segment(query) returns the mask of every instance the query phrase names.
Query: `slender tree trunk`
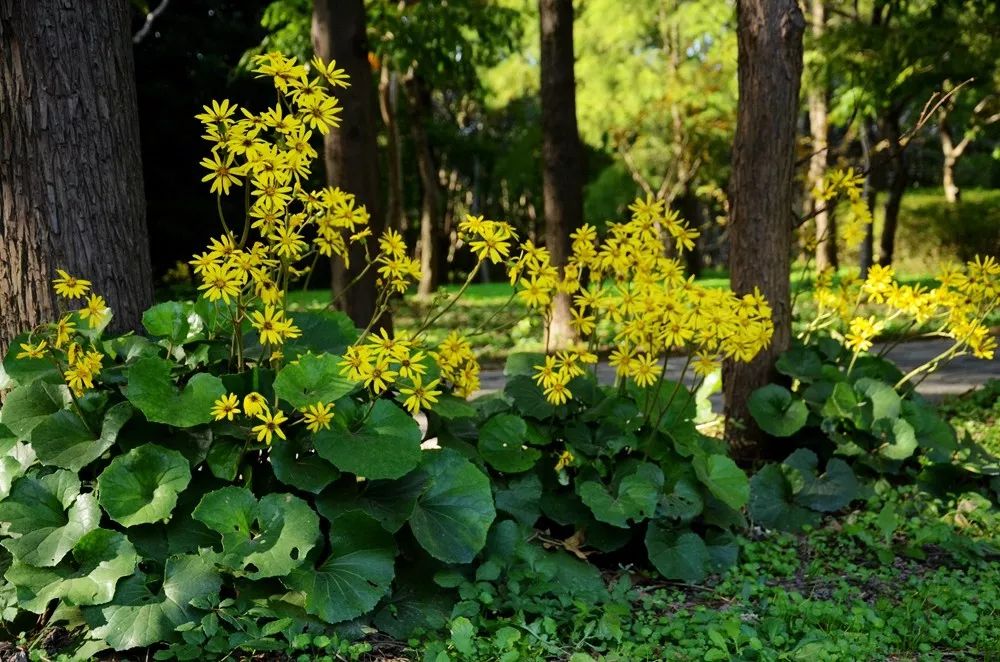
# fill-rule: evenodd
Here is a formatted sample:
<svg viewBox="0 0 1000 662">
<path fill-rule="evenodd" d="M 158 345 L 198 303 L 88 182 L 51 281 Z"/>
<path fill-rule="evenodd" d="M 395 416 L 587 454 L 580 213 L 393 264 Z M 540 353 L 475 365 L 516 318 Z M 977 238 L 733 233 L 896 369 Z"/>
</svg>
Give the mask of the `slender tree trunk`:
<svg viewBox="0 0 1000 662">
<path fill-rule="evenodd" d="M 153 296 L 141 166 L 137 106 L 128 1 L 114 0 L 96 3 L 68 3 L 55 0 L 0 0 L 0 354 L 16 334 L 57 316 L 60 308 L 49 284 L 57 267 L 92 281 L 94 292 L 103 296 L 115 314 L 112 330 L 138 329 L 142 312 L 151 304 Z"/>
<path fill-rule="evenodd" d="M 862 125 L 860 136 L 865 174 L 863 186 L 863 197 L 873 218 L 877 207 L 878 189 L 875 180 L 875 171 L 873 167 L 872 148 L 873 125 L 870 119 L 864 119 Z M 874 263 L 874 223 L 869 223 L 865 229 L 865 235 L 859 248 L 859 257 L 860 275 L 865 276 Z"/>
<path fill-rule="evenodd" d="M 386 128 L 387 144 L 387 184 L 386 227 L 401 231 L 407 229 L 403 206 L 402 165 L 402 144 L 397 117 L 399 78 L 384 62 L 380 73 L 379 92 L 379 103 L 383 122 Z"/>
<path fill-rule="evenodd" d="M 315 0 L 312 24 L 312 41 L 315 52 L 325 61 L 335 60 L 349 75 L 350 88 L 339 97 L 343 108 L 340 128 L 332 129 L 325 139 L 324 154 L 328 184 L 355 195 L 357 203 L 365 205 L 370 215 L 369 224 L 376 238 L 384 229 L 385 223 L 379 190 L 378 161 L 375 122 L 375 88 L 369 58 L 364 0 Z M 365 248 L 359 243 L 351 247 L 349 270 L 340 259 L 334 259 L 332 284 L 334 301 L 361 328 L 365 328 L 376 314 L 376 276 L 374 269 L 360 279 L 345 296 L 341 296 L 347 283 L 356 278 L 365 265 Z M 372 254 L 376 253 L 374 236 L 368 240 Z M 388 317 L 383 317 L 379 324 L 389 325 Z"/>
<path fill-rule="evenodd" d="M 573 32 L 573 0 L 539 0 L 541 47 L 541 89 L 543 146 L 542 151 L 543 189 L 546 245 L 550 252 L 553 265 L 561 269 L 567 262 L 569 250 L 569 233 L 583 221 L 582 187 L 583 183 L 582 148 L 579 137 L 576 114 Z M 570 323 L 570 301 L 568 295 L 558 294 L 554 300 L 548 332 L 548 345 L 558 347 L 569 343 L 574 336 Z"/>
<path fill-rule="evenodd" d="M 418 296 L 427 298 L 438 288 L 440 271 L 438 255 L 441 243 L 439 239 L 443 225 L 442 212 L 443 212 L 441 186 L 436 163 L 427 131 L 427 123 L 431 110 L 430 91 L 419 76 L 412 73 L 406 77 L 405 85 L 410 111 L 410 126 L 422 189 L 420 229 L 420 247 L 421 277 L 418 287 Z"/>
<path fill-rule="evenodd" d="M 960 200 L 960 190 L 955 180 L 955 167 L 969 141 L 964 138 L 956 144 L 948 112 L 942 108 L 939 112 L 939 133 L 943 158 L 942 182 L 946 201 L 951 204 L 957 204 Z"/>
<path fill-rule="evenodd" d="M 790 260 L 793 220 L 794 149 L 796 138 L 796 121 L 802 69 L 804 18 L 795 0 L 741 0 L 737 3 L 738 25 L 738 72 L 739 94 L 731 180 L 730 267 L 732 288 L 740 295 L 759 287 L 773 309 L 774 334 L 771 344 L 750 363 L 724 362 L 723 379 L 727 434 L 736 455 L 745 459 L 760 456 L 762 433 L 753 424 L 746 404 L 751 393 L 771 380 L 776 357 L 788 348 L 791 335 Z"/>
<path fill-rule="evenodd" d="M 899 214 L 902 199 L 908 184 L 908 166 L 904 147 L 900 142 L 899 115 L 893 115 L 885 122 L 884 131 L 889 142 L 890 157 L 893 164 L 892 176 L 884 209 L 884 220 L 879 249 L 878 264 L 885 266 L 891 265 L 894 257 L 895 239 L 897 231 Z"/>
<path fill-rule="evenodd" d="M 826 81 L 814 82 L 808 94 L 810 128 L 812 139 L 808 180 L 810 191 L 820 183 L 826 171 L 829 157 L 828 135 L 829 135 Z M 838 267 L 835 215 L 827 208 L 827 202 L 814 200 L 810 197 L 815 216 L 816 242 L 815 260 L 817 271 Z M 811 34 L 817 41 L 823 36 L 825 25 L 825 9 L 824 0 L 811 0 Z"/>
</svg>

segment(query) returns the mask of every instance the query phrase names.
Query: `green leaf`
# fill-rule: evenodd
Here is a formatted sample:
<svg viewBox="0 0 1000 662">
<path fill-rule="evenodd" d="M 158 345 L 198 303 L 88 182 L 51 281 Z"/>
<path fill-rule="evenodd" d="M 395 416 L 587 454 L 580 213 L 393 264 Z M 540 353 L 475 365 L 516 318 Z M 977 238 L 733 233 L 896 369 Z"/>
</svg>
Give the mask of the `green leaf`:
<svg viewBox="0 0 1000 662">
<path fill-rule="evenodd" d="M 946 421 L 929 405 L 907 400 L 903 402 L 903 418 L 912 426 L 919 445 L 928 451 L 928 455 L 931 460 L 937 462 L 949 462 L 953 453 L 958 450 L 958 439 L 954 428 Z"/>
<path fill-rule="evenodd" d="M 221 535 L 223 552 L 219 562 L 236 573 L 254 579 L 284 576 L 302 564 L 308 552 L 315 546 L 320 534 L 318 517 L 305 501 L 289 494 L 268 494 L 258 501 L 250 490 L 237 487 L 225 487 L 205 495 L 194 510 L 193 517 Z"/>
<path fill-rule="evenodd" d="M 149 335 L 168 339 L 172 344 L 179 345 L 186 341 L 191 334 L 193 321 L 196 326 L 195 333 L 200 330 L 203 321 L 191 309 L 190 304 L 174 301 L 168 301 L 153 306 L 144 312 L 142 318 L 142 323 Z"/>
<path fill-rule="evenodd" d="M 318 568 L 301 567 L 282 580 L 289 588 L 305 593 L 305 610 L 329 623 L 337 623 L 358 617 L 371 611 L 383 596 L 388 594 L 394 574 L 395 546 L 391 535 L 374 519 L 363 513 L 355 511 L 340 516 L 331 523 L 330 536 L 330 554 Z"/>
<path fill-rule="evenodd" d="M 532 468 L 541 456 L 541 452 L 526 445 L 527 427 L 525 420 L 512 414 L 499 414 L 490 418 L 481 428 L 478 447 L 483 459 L 497 470 L 508 473 L 517 473 L 526 471 Z"/>
<path fill-rule="evenodd" d="M 822 512 L 833 512 L 844 507 L 858 496 L 859 486 L 851 467 L 842 460 L 836 458 L 828 460 L 825 473 L 817 476 L 819 460 L 815 453 L 808 449 L 798 449 L 782 462 L 782 468 L 794 494 L 794 502 L 811 509 Z"/>
<path fill-rule="evenodd" d="M 517 521 L 526 526 L 533 526 L 541 515 L 540 502 L 542 491 L 541 479 L 536 474 L 532 473 L 524 476 L 515 478 L 509 481 L 506 488 L 499 488 L 496 493 L 496 508 L 513 516 Z"/>
<path fill-rule="evenodd" d="M 180 555 L 167 558 L 162 585 L 156 594 L 149 589 L 151 577 L 140 571 L 120 583 L 111 604 L 84 608 L 84 616 L 92 628 L 92 636 L 103 639 L 118 651 L 176 641 L 181 637 L 175 628 L 199 617 L 200 611 L 190 605 L 196 599 L 218 596 L 222 578 L 215 572 L 210 555 Z"/>
<path fill-rule="evenodd" d="M 475 636 L 475 628 L 470 620 L 462 615 L 453 620 L 450 627 L 451 641 L 459 653 L 466 656 L 471 656 L 475 652 L 473 643 Z"/>
<path fill-rule="evenodd" d="M 418 425 L 406 412 L 387 400 L 376 400 L 369 416 L 363 418 L 367 407 L 362 405 L 354 415 L 335 416 L 331 429 L 323 430 L 315 435 L 314 444 L 319 455 L 341 470 L 371 479 L 386 479 L 399 478 L 415 468 L 419 464 L 421 453 L 420 447 L 421 435 Z"/>
<path fill-rule="evenodd" d="M 0 420 L 19 440 L 27 441 L 33 429 L 49 416 L 63 409 L 69 398 L 69 391 L 63 386 L 54 385 L 39 381 L 35 381 L 28 385 L 16 388 L 7 395 L 0 413 Z"/>
<path fill-rule="evenodd" d="M 800 430 L 805 425 L 808 415 L 808 409 L 803 401 L 794 397 L 788 389 L 775 384 L 769 384 L 753 392 L 748 401 L 748 406 L 751 414 L 761 429 L 773 436 L 782 437 L 788 437 Z"/>
<path fill-rule="evenodd" d="M 297 409 L 303 409 L 307 406 L 319 403 L 332 403 L 344 396 L 350 394 L 356 387 L 355 383 L 340 376 L 340 357 L 327 354 L 318 355 L 310 354 L 302 354 L 295 363 L 288 364 L 278 372 L 274 382 L 274 391 L 277 396 Z"/>
<path fill-rule="evenodd" d="M 780 466 L 776 464 L 767 464 L 750 479 L 750 489 L 749 512 L 752 519 L 765 528 L 795 532 L 807 525 L 815 526 L 820 520 L 820 514 L 793 502 L 792 488 Z"/>
<path fill-rule="evenodd" d="M 870 405 L 870 414 L 869 421 L 874 421 L 885 418 L 890 419 L 895 419 L 899 417 L 901 412 L 901 398 L 892 386 L 884 382 L 868 378 L 863 378 L 854 383 L 854 391 Z"/>
<path fill-rule="evenodd" d="M 697 483 L 692 478 L 682 477 L 675 484 L 671 492 L 661 497 L 657 514 L 659 516 L 677 519 L 683 522 L 688 522 L 701 513 L 704 507 L 704 501 L 701 496 Z"/>
<path fill-rule="evenodd" d="M 860 405 L 853 389 L 846 383 L 841 382 L 833 385 L 831 393 L 822 406 L 821 413 L 826 418 L 849 420 L 857 424 L 860 414 Z"/>
<path fill-rule="evenodd" d="M 58 383 L 62 381 L 62 376 L 49 357 L 39 359 L 27 358 L 17 358 L 17 354 L 21 353 L 20 343 L 37 343 L 39 338 L 33 337 L 28 333 L 23 333 L 13 338 L 8 346 L 8 351 L 0 367 L 0 390 L 6 390 L 15 385 L 20 386 L 26 386 L 37 380 Z M 13 384 L 5 383 L 4 372 L 8 379 L 13 381 Z"/>
<path fill-rule="evenodd" d="M 504 389 L 505 396 L 511 400 L 519 413 L 539 420 L 549 418 L 557 411 L 557 407 L 547 401 L 541 388 L 536 384 L 532 378 L 526 375 L 517 375 L 508 379 Z"/>
<path fill-rule="evenodd" d="M 113 598 L 117 581 L 133 573 L 139 560 L 138 554 L 130 541 L 120 533 L 102 529 L 95 529 L 83 536 L 72 549 L 72 562 L 67 558 L 54 567 L 35 567 L 16 560 L 3 576 L 17 587 L 18 606 L 37 614 L 44 613 L 50 600 L 61 599 L 70 605 L 81 606 L 107 603 Z"/>
<path fill-rule="evenodd" d="M 364 481 L 361 485 L 356 481 L 342 482 L 324 491 L 317 501 L 317 508 L 322 516 L 331 521 L 347 512 L 358 510 L 365 513 L 379 521 L 386 530 L 394 533 L 402 527 L 413 513 L 417 499 L 424 487 L 425 476 L 420 470 L 416 470 L 399 479 L 389 480 Z"/>
<path fill-rule="evenodd" d="M 317 311 L 315 312 L 297 312 L 292 315 L 292 319 L 301 332 L 300 337 L 287 341 L 283 349 L 286 356 L 290 359 L 309 352 L 321 354 L 341 355 L 347 347 L 355 342 L 359 335 L 357 328 L 348 316 L 338 311 Z"/>
<path fill-rule="evenodd" d="M 793 347 L 781 355 L 778 359 L 775 367 L 779 372 L 804 382 L 810 382 L 821 378 L 823 362 L 820 356 L 814 349 L 807 347 Z"/>
<path fill-rule="evenodd" d="M 327 486 L 338 478 L 340 474 L 336 468 L 302 443 L 290 440 L 272 445 L 269 454 L 269 459 L 276 478 L 285 484 L 318 495 Z"/>
<path fill-rule="evenodd" d="M 891 419 L 881 418 L 874 421 L 871 428 L 871 433 L 884 442 L 878 449 L 879 454 L 891 460 L 903 460 L 911 457 L 917 448 L 918 444 L 914 429 L 908 421 L 902 418 Z"/>
<path fill-rule="evenodd" d="M 655 521 L 650 523 L 646 533 L 645 542 L 649 559 L 664 578 L 689 582 L 701 581 L 706 575 L 710 559 L 708 550 L 703 539 L 695 533 L 688 530 L 671 528 Z"/>
<path fill-rule="evenodd" d="M 656 466 L 649 463 L 641 463 L 623 473 L 618 482 L 616 494 L 597 481 L 583 481 L 577 489 L 581 499 L 590 509 L 597 520 L 622 528 L 627 528 L 629 519 L 638 522 L 653 515 L 661 495 L 664 481 L 663 472 Z"/>
<path fill-rule="evenodd" d="M 177 495 L 186 488 L 191 479 L 190 465 L 181 453 L 153 444 L 145 444 L 115 458 L 100 475 L 97 482 L 100 504 L 113 520 L 126 527 L 167 520 L 177 502 Z"/>
<path fill-rule="evenodd" d="M 60 467 L 77 472 L 98 458 L 114 444 L 119 431 L 134 413 L 128 402 L 121 402 L 109 409 L 105 414 L 100 435 L 95 435 L 75 412 L 70 410 L 62 410 L 46 418 L 35 427 L 31 434 L 31 444 L 43 465 Z"/>
<path fill-rule="evenodd" d="M 205 460 L 210 470 L 215 477 L 228 481 L 234 481 L 238 473 L 240 464 L 242 460 L 246 441 L 227 437 L 216 437 L 212 442 Z"/>
<path fill-rule="evenodd" d="M 438 402 L 433 405 L 432 412 L 443 419 L 448 420 L 452 420 L 464 418 L 473 418 L 476 414 L 476 409 L 465 400 L 453 395 L 447 394 L 438 395 Z"/>
<path fill-rule="evenodd" d="M 1 542 L 19 562 L 40 567 L 51 567 L 60 562 L 85 534 L 97 528 L 100 520 L 100 510 L 92 493 L 80 494 L 81 482 L 72 472 L 60 470 L 40 478 L 31 475 L 20 478 L 14 484 L 7 498 L 0 503 L 0 521 L 6 523 L 6 532 L 10 537 Z"/>
<path fill-rule="evenodd" d="M 226 392 L 221 379 L 208 373 L 198 373 L 191 378 L 182 391 L 178 391 L 171 378 L 172 362 L 157 358 L 144 358 L 135 362 L 128 370 L 128 384 L 125 396 L 151 421 L 183 428 L 211 422 L 212 418 L 211 409 L 214 402 Z"/>
<path fill-rule="evenodd" d="M 485 544 L 488 530 L 495 517 L 495 512 L 489 479 L 470 462 L 453 450 L 427 451 L 420 469 L 427 479 L 409 522 L 414 535 L 423 548 L 435 558 L 448 563 L 469 563 Z"/>
<path fill-rule="evenodd" d="M 696 455 L 693 460 L 693 464 L 697 477 L 709 490 L 716 497 L 732 508 L 737 510 L 746 505 L 749 499 L 749 480 L 746 475 L 731 458 L 721 455 L 700 456 Z"/>
<path fill-rule="evenodd" d="M 0 425 L 0 502 L 7 497 L 14 482 L 26 473 L 29 467 L 35 464 L 37 460 L 34 450 L 30 445 L 16 440 L 13 436 L 5 437 L 8 432 L 4 426 Z"/>
<path fill-rule="evenodd" d="M 639 387 L 630 380 L 627 387 L 629 392 L 633 397 L 640 410 L 649 412 L 649 421 L 654 422 L 659 421 L 657 428 L 669 433 L 677 427 L 690 425 L 697 413 L 694 398 L 687 387 L 680 383 L 665 379 L 659 385 L 648 387 Z"/>
<path fill-rule="evenodd" d="M 509 378 L 520 375 L 533 377 L 536 372 L 535 366 L 539 366 L 544 364 L 545 354 L 540 352 L 515 352 L 508 355 L 503 372 L 504 376 Z"/>
</svg>

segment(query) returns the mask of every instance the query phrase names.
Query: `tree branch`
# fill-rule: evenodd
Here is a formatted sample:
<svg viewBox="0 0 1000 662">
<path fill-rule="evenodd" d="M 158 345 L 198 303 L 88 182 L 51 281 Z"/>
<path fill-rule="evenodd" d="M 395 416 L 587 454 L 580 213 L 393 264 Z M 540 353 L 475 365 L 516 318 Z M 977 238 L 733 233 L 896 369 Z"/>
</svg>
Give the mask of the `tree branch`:
<svg viewBox="0 0 1000 662">
<path fill-rule="evenodd" d="M 154 22 L 166 9 L 171 0 L 161 0 L 158 6 L 147 14 L 143 25 L 138 32 L 135 33 L 132 39 L 133 44 L 137 44 L 144 40 L 151 30 Z"/>
</svg>

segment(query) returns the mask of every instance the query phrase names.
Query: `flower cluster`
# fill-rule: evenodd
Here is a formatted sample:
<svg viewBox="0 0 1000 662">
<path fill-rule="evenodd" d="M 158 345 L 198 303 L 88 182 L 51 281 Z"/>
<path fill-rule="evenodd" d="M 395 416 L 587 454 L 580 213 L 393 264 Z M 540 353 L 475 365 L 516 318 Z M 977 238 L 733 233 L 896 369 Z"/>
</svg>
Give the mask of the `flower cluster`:
<svg viewBox="0 0 1000 662">
<path fill-rule="evenodd" d="M 706 288 L 685 277 L 680 261 L 669 255 L 671 247 L 676 255 L 692 248 L 698 232 L 665 207 L 663 201 L 649 198 L 631 204 L 632 218 L 629 222 L 609 224 L 607 236 L 599 242 L 596 228 L 586 224 L 572 234 L 571 254 L 561 274 L 551 263 L 549 252 L 525 241 L 509 272 L 522 300 L 550 320 L 554 297 L 559 293 L 572 297 L 570 325 L 579 338 L 578 346 L 558 352 L 536 368 L 536 379 L 550 402 L 560 404 L 572 397 L 567 385 L 598 359 L 594 353 L 598 320 L 610 321 L 614 348 L 609 361 L 621 379 L 629 378 L 643 388 L 659 381 L 668 356 L 677 353 L 687 354 L 697 374 L 703 377 L 715 371 L 721 358 L 748 361 L 769 344 L 773 331 L 769 306 L 758 290 L 740 297 L 727 290 Z"/>
<path fill-rule="evenodd" d="M 835 169 L 827 172 L 811 191 L 812 198 L 820 205 L 832 205 L 838 200 L 844 200 L 846 204 L 844 209 L 838 211 L 838 233 L 846 246 L 856 246 L 863 241 L 868 227 L 873 221 L 871 210 L 863 195 L 864 178 L 855 172 L 852 167 L 845 170 Z M 807 250 L 815 250 L 817 238 L 813 232 L 805 242 Z"/>
<path fill-rule="evenodd" d="M 291 419 L 278 407 L 272 412 L 264 396 L 257 392 L 251 392 L 244 397 L 241 410 L 238 394 L 229 393 L 216 400 L 211 412 L 216 421 L 232 421 L 242 413 L 246 417 L 255 423 L 251 429 L 251 433 L 256 436 L 257 441 L 270 445 L 275 437 L 283 440 L 287 438 L 281 426 Z M 305 424 L 308 430 L 315 432 L 329 428 L 333 419 L 333 403 L 317 402 L 302 409 L 299 413 L 299 418 L 293 424 Z"/>
<path fill-rule="evenodd" d="M 962 354 L 970 354 L 978 358 L 990 360 L 994 357 L 997 341 L 983 321 L 1000 303 L 1000 265 L 994 257 L 976 257 L 963 266 L 951 265 L 944 267 L 936 276 L 937 286 L 931 287 L 921 284 L 903 284 L 898 281 L 891 266 L 876 265 L 870 268 L 864 280 L 854 273 L 835 280 L 833 272 L 820 273 L 813 294 L 817 313 L 803 332 L 806 337 L 819 332 L 826 332 L 843 339 L 847 347 L 856 354 L 870 350 L 876 337 L 892 322 L 909 331 L 951 338 L 954 343 L 942 360 Z"/>
</svg>

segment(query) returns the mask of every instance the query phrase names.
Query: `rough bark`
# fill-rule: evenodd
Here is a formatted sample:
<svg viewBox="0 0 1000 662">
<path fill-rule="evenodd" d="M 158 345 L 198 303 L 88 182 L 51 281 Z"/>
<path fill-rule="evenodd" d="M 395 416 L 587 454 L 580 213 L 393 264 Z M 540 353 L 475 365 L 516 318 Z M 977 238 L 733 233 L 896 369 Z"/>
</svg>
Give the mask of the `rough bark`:
<svg viewBox="0 0 1000 662">
<path fill-rule="evenodd" d="M 804 18 L 795 0 L 741 0 L 737 3 L 738 25 L 738 74 L 739 96 L 731 178 L 730 260 L 731 286 L 740 295 L 759 287 L 773 309 L 774 334 L 770 346 L 749 363 L 724 362 L 723 377 L 727 434 L 736 456 L 747 459 L 761 456 L 761 434 L 750 418 L 746 401 L 753 391 L 771 381 L 776 356 L 788 348 L 791 334 L 790 259 L 793 219 L 794 150 L 796 137 L 796 121 L 802 69 Z"/>
<path fill-rule="evenodd" d="M 905 145 L 901 144 L 901 138 L 898 114 L 892 114 L 885 121 L 883 125 L 883 131 L 889 143 L 889 152 L 892 165 L 892 173 L 887 197 L 884 209 L 884 220 L 880 240 L 878 261 L 880 265 L 887 266 L 892 264 L 901 202 L 909 181 L 908 165 L 905 149 Z"/>
<path fill-rule="evenodd" d="M 364 0 L 314 0 L 311 40 L 315 51 L 324 61 L 334 60 L 349 76 L 350 88 L 339 95 L 342 107 L 341 126 L 330 131 L 325 138 L 324 151 L 327 183 L 355 195 L 358 203 L 365 205 L 370 215 L 370 224 L 374 237 L 369 238 L 369 249 L 373 255 L 377 250 L 375 239 L 386 227 L 379 190 L 378 161 L 375 121 L 375 87 L 368 57 L 369 46 L 366 34 L 366 20 Z M 345 296 L 340 296 L 346 284 L 354 280 L 365 266 L 365 248 L 359 243 L 351 247 L 350 268 L 345 270 L 342 260 L 334 258 L 332 282 L 334 301 L 360 328 L 366 327 L 376 312 L 376 275 L 373 269 L 355 284 Z M 383 317 L 382 324 L 388 324 L 388 317 Z"/>
<path fill-rule="evenodd" d="M 49 283 L 57 267 L 93 281 L 93 291 L 103 296 L 115 313 L 111 330 L 136 329 L 153 296 L 141 166 L 137 106 L 128 1 L 118 0 L 94 3 L 68 3 L 57 0 L 0 0 L 0 311 L 0 352 L 4 351 L 14 335 L 42 322 L 53 320 L 60 310 Z"/>
<path fill-rule="evenodd" d="M 543 191 L 545 226 L 545 243 L 550 252 L 553 265 L 560 268 L 566 264 L 569 251 L 569 233 L 583 221 L 583 183 L 582 148 L 579 137 L 576 114 L 573 34 L 573 0 L 539 0 L 541 47 L 540 67 L 541 72 L 542 132 L 543 137 L 542 156 Z M 574 335 L 570 325 L 570 303 L 568 295 L 560 294 L 555 297 L 548 332 L 548 345 L 559 347 L 571 341 Z"/>
<path fill-rule="evenodd" d="M 433 294 L 440 282 L 440 238 L 443 227 L 443 211 L 441 186 L 436 160 L 434 156 L 427 130 L 427 120 L 431 111 L 430 90 L 418 76 L 412 74 L 407 77 L 405 84 L 410 113 L 409 120 L 422 191 L 420 226 L 420 249 L 421 277 L 418 287 L 418 296 L 427 298 Z"/>
<path fill-rule="evenodd" d="M 827 93 L 825 81 L 815 81 L 809 90 L 808 99 L 812 151 L 807 179 L 810 191 L 820 182 L 826 171 L 829 157 L 828 135 L 829 131 Z M 820 271 L 830 268 L 837 268 L 838 264 L 835 217 L 825 202 L 812 200 L 815 217 L 816 242 L 815 257 L 816 269 Z M 825 9 L 824 0 L 811 0 L 811 32 L 814 39 L 819 40 L 823 35 L 825 24 Z"/>
</svg>

